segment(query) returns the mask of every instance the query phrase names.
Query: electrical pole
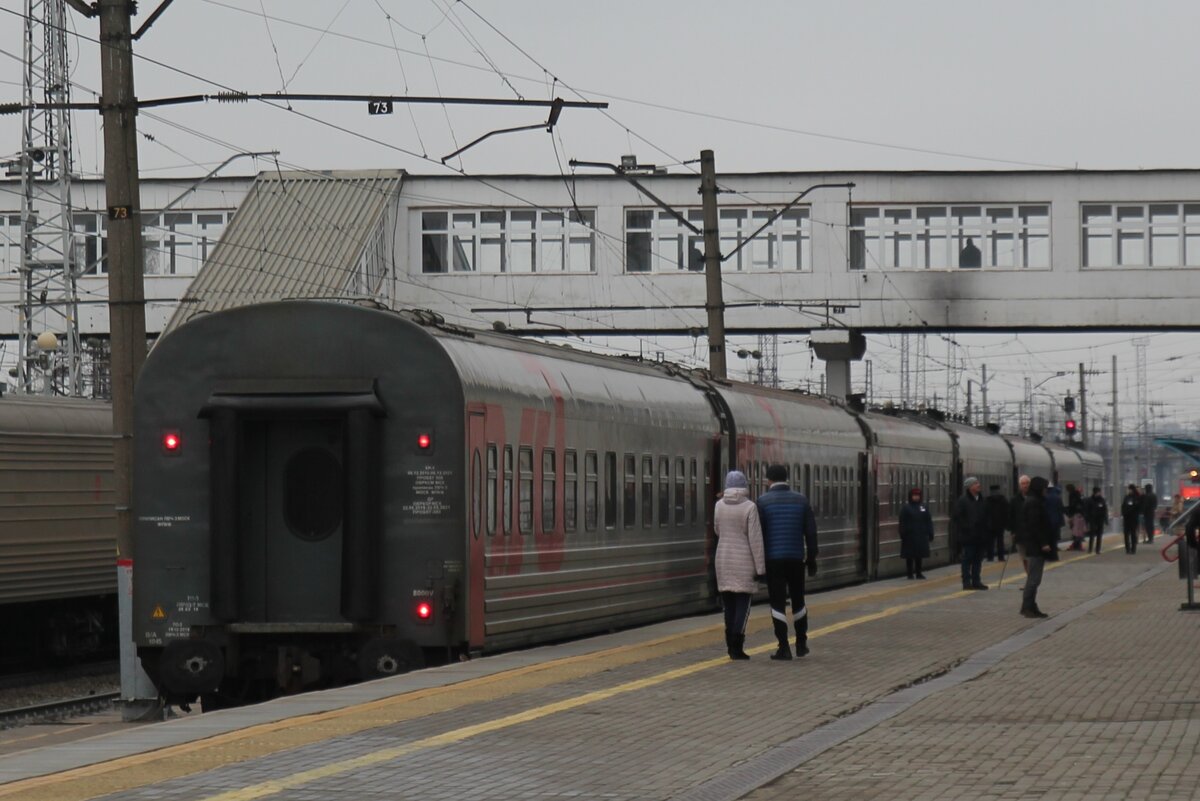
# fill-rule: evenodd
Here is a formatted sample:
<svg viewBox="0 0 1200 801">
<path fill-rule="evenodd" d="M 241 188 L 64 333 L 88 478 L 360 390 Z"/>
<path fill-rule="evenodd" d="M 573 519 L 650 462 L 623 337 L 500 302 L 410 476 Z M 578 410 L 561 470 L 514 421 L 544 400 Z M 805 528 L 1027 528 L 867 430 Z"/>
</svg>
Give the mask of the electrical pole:
<svg viewBox="0 0 1200 801">
<path fill-rule="evenodd" d="M 140 196 L 131 25 L 134 4 L 128 0 L 98 0 L 101 52 L 102 114 L 104 129 L 104 171 L 108 225 L 109 303 L 114 446 L 114 465 L 118 558 L 118 586 L 121 628 L 122 697 L 127 717 L 136 717 L 136 706 L 156 695 L 137 665 L 133 642 L 133 624 L 130 592 L 134 559 L 132 503 L 133 408 L 135 382 L 146 356 L 146 345 Z"/>
<path fill-rule="evenodd" d="M 982 365 L 981 397 L 981 401 L 983 412 L 983 422 L 985 426 L 990 423 L 990 417 L 987 398 L 987 392 L 988 378 L 986 365 Z"/>
<path fill-rule="evenodd" d="M 723 379 L 727 378 L 726 367 L 723 291 L 721 273 L 721 258 L 719 250 L 719 225 L 714 151 L 704 149 L 701 153 L 701 192 L 703 208 L 703 234 L 705 250 L 706 302 L 709 349 L 709 370 L 714 379 Z"/>
<path fill-rule="evenodd" d="M 1080 435 L 1081 447 L 1086 450 L 1088 443 L 1087 401 L 1084 364 L 1079 362 L 1079 381 Z"/>
</svg>

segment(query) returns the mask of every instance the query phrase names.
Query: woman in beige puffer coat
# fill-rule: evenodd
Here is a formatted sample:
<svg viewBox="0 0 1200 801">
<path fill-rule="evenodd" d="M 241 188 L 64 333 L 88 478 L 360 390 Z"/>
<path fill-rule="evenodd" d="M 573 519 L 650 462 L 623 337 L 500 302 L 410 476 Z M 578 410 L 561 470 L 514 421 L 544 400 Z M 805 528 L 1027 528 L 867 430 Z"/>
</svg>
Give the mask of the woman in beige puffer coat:
<svg viewBox="0 0 1200 801">
<path fill-rule="evenodd" d="M 765 560 L 760 523 L 756 504 L 749 499 L 747 479 L 743 473 L 735 470 L 726 475 L 724 493 L 716 504 L 714 515 L 714 529 L 717 536 L 715 563 L 717 582 L 724 610 L 726 642 L 729 657 L 734 660 L 750 659 L 744 650 L 745 632 L 749 617 L 752 595 L 757 589 L 756 577 L 765 575 Z"/>
</svg>

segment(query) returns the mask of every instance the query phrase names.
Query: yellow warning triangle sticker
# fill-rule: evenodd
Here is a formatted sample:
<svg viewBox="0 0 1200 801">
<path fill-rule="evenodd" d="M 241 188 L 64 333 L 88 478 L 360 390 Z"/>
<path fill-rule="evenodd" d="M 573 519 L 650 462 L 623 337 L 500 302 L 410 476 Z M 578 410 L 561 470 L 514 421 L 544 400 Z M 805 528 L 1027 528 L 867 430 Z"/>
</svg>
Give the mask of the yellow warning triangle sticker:
<svg viewBox="0 0 1200 801">
<path fill-rule="evenodd" d="M 157 620 L 165 618 L 165 614 L 161 606 L 162 605 L 156 605 L 152 614 L 152 618 Z"/>
</svg>

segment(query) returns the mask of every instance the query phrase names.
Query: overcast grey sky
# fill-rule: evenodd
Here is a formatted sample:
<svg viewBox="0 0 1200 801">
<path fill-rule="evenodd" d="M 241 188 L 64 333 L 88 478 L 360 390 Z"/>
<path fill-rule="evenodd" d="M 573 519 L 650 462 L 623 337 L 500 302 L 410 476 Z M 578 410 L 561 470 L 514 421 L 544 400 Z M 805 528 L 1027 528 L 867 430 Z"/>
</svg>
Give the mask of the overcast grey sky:
<svg viewBox="0 0 1200 801">
<path fill-rule="evenodd" d="M 1118 3 L 1099 0 L 732 2 L 705 0 L 467 0 L 187 0 L 175 3 L 136 46 L 136 87 L 142 99 L 217 90 L 374 93 L 607 100 L 609 111 L 565 110 L 554 138 L 541 131 L 492 138 L 450 165 L 464 173 L 558 172 L 570 157 L 611 162 L 630 152 L 647 162 L 673 165 L 713 148 L 719 171 L 857 169 L 1200 168 L 1197 146 L 1200 5 L 1193 0 Z M 208 104 L 147 111 L 139 117 L 141 166 L 148 175 L 199 175 L 237 151 L 278 149 L 282 165 L 312 169 L 389 167 L 442 174 L 441 157 L 491 129 L 539 122 L 544 112 L 432 106 L 398 107 L 392 116 L 370 117 L 360 104 Z M 1082 362 L 1107 372 L 1111 353 L 1119 353 L 1122 417 L 1130 420 L 1135 389 L 1130 336 L 1103 334 L 1088 336 L 959 336 L 957 352 L 976 381 L 985 362 L 993 376 L 989 401 L 1017 401 L 1026 373 L 1036 382 Z M 1196 336 L 1181 334 L 1152 335 L 1147 380 L 1158 414 L 1198 426 Z M 95 23 L 71 12 L 74 100 L 93 99 L 100 86 Z M 20 97 L 21 0 L 0 0 L 0 99 Z M 813 379 L 820 373 L 801 337 L 781 337 L 781 374 L 788 385 Z M 76 168 L 96 174 L 101 132 L 96 114 L 75 117 Z M 871 339 L 877 392 L 895 391 L 898 337 Z M 614 343 L 691 361 L 691 342 Z M 0 156 L 20 148 L 18 117 L 0 118 Z M 931 361 L 928 388 L 944 397 L 945 369 Z M 931 336 L 930 356 L 944 361 L 947 343 Z M 1061 395 L 1069 382 L 1050 379 L 1041 389 Z M 1112 378 L 1092 378 L 1106 404 Z M 1200 278 L 1190 275 L 1180 290 L 1200 294 Z M 159 3 L 142 0 L 140 21 Z"/>
</svg>

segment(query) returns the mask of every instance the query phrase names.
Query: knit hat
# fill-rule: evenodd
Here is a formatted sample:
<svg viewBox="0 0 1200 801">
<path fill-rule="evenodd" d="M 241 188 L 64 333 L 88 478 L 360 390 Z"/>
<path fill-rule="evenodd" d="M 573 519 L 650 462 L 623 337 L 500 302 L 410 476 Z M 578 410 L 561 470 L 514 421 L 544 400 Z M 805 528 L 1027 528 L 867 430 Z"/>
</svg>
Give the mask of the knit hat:
<svg viewBox="0 0 1200 801">
<path fill-rule="evenodd" d="M 972 485 L 976 485 L 980 483 L 979 479 L 975 477 L 968 477 L 964 482 L 964 490 L 969 490 Z"/>
<path fill-rule="evenodd" d="M 725 479 L 725 489 L 736 489 L 734 488 L 748 489 L 748 482 L 746 476 L 741 471 L 735 470 L 729 471 Z"/>
</svg>

